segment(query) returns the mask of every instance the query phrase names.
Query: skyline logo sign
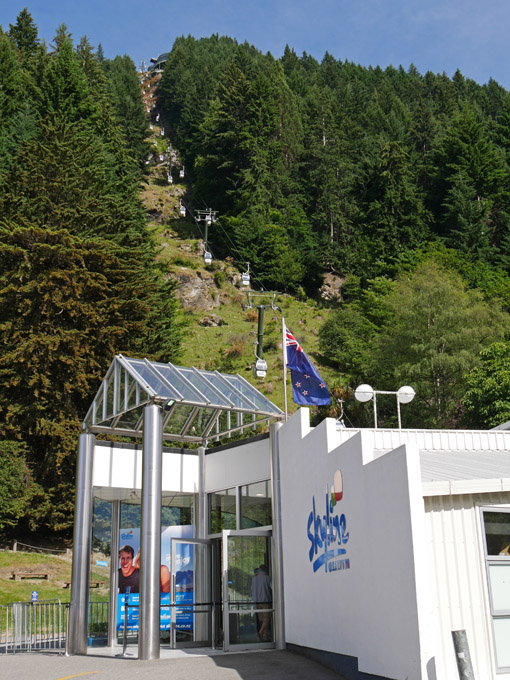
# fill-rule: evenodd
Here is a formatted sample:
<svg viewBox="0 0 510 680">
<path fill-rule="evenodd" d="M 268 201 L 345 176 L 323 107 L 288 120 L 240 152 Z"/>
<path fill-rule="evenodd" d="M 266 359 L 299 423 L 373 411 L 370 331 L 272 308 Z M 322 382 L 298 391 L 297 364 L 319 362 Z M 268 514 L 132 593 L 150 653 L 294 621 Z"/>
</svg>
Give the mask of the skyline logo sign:
<svg viewBox="0 0 510 680">
<path fill-rule="evenodd" d="M 351 568 L 349 558 L 343 557 L 348 552 L 344 546 L 348 543 L 349 535 L 345 513 L 340 513 L 336 507 L 343 497 L 343 480 L 341 471 L 336 469 L 332 485 L 326 488 L 325 499 L 325 513 L 321 516 L 318 512 L 314 495 L 312 499 L 312 508 L 307 521 L 307 535 L 311 545 L 308 552 L 309 560 L 312 564 L 314 573 L 324 566 L 325 572 L 339 571 Z"/>
</svg>

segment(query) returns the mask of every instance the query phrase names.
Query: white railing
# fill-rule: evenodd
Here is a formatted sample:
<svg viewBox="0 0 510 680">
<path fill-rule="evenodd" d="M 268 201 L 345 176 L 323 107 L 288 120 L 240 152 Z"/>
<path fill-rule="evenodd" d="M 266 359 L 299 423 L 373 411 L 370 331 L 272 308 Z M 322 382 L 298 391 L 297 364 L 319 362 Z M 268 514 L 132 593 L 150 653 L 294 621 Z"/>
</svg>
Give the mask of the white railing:
<svg viewBox="0 0 510 680">
<path fill-rule="evenodd" d="M 68 604 L 63 604 L 58 600 L 48 600 L 33 602 L 20 602 L 0 606 L 0 651 L 5 653 L 41 650 L 54 650 L 64 654 L 67 625 Z"/>
<path fill-rule="evenodd" d="M 472 430 L 440 430 L 374 429 L 364 428 L 360 429 L 337 427 L 336 432 L 339 439 L 339 443 L 343 443 L 361 431 L 364 440 L 370 442 L 373 449 L 387 451 L 392 450 L 405 443 L 415 444 L 418 449 L 424 451 L 488 450 L 493 451 L 510 451 L 510 430 L 488 430 L 484 431 Z"/>
</svg>

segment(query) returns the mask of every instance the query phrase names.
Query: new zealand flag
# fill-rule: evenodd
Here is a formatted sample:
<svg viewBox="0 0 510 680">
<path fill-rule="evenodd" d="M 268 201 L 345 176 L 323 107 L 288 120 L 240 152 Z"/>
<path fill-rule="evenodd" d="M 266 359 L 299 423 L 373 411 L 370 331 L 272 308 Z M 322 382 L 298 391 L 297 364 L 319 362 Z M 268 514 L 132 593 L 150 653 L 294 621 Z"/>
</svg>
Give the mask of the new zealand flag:
<svg viewBox="0 0 510 680">
<path fill-rule="evenodd" d="M 298 404 L 303 405 L 326 405 L 330 404 L 330 396 L 327 388 L 324 382 L 297 341 L 287 328 L 285 328 L 285 337 L 287 365 L 291 372 L 293 395 L 293 401 Z"/>
</svg>

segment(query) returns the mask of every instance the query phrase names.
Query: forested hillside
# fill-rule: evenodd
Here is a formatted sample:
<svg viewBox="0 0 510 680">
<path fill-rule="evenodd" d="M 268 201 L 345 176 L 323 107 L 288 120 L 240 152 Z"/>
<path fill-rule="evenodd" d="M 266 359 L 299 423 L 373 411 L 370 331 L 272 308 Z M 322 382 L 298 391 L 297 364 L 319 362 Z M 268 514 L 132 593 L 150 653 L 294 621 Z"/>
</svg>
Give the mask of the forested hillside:
<svg viewBox="0 0 510 680">
<path fill-rule="evenodd" d="M 0 533 L 19 522 L 20 529 L 68 533 L 73 518 L 75 450 L 80 423 L 115 353 L 179 361 L 186 319 L 188 347 L 212 352 L 204 362 L 228 370 L 250 370 L 244 355 L 254 353 L 246 334 L 232 335 L 250 316 L 240 318 L 239 284 L 233 291 L 230 335 L 202 328 L 189 308 L 184 315 L 177 300 L 177 262 L 189 282 L 208 282 L 226 308 L 225 267 L 198 273 L 199 232 L 192 216 L 205 207 L 217 212 L 218 221 L 211 226 L 208 243 L 218 262 L 229 255 L 228 268 L 244 271 L 248 262 L 257 285 L 286 294 L 284 312 L 295 316 L 294 334 L 302 341 L 298 321 L 315 340 L 313 359 L 325 373 L 333 397 L 344 399 L 347 424 L 371 425 L 371 411 L 351 399 L 354 388 L 363 381 L 382 391 L 412 384 L 417 398 L 405 407 L 405 427 L 491 427 L 510 418 L 510 94 L 493 81 L 483 86 L 462 77 L 419 73 L 413 68 L 366 68 L 326 56 L 320 61 L 287 48 L 280 60 L 227 37 L 177 38 L 155 90 L 155 109 L 144 107 L 139 76 L 129 56 L 107 59 L 83 37 L 76 40 L 62 24 L 50 46 L 41 41 L 29 11 L 22 11 L 15 24 L 0 30 Z M 169 197 L 166 176 L 148 179 L 154 169 L 153 144 L 161 152 L 169 143 L 186 171 L 186 181 L 169 200 L 174 212 L 182 198 L 188 209 L 178 244 L 194 255 L 176 254 L 175 217 L 158 212 L 156 226 L 149 222 Z M 280 357 L 278 318 L 268 319 L 265 352 Z M 340 295 L 327 301 L 319 293 L 325 274 L 340 283 Z M 395 426 L 394 402 L 379 403 L 382 425 Z M 169 139 L 150 141 L 156 114 Z M 281 379 L 275 358 L 268 395 Z M 308 306 L 296 311 L 290 295 Z"/>
<path fill-rule="evenodd" d="M 44 526 L 55 531 L 72 526 L 76 440 L 82 419 L 115 352 L 169 359 L 177 357 L 181 338 L 172 282 L 165 282 L 155 262 L 155 246 L 147 233 L 146 214 L 137 195 L 147 152 L 145 142 L 148 125 L 142 105 L 137 71 L 128 56 L 105 62 L 83 37 L 75 47 L 64 25 L 59 28 L 51 47 L 40 42 L 30 14 L 24 9 L 16 23 L 0 35 L 0 386 L 0 531 L 21 516 L 31 527 Z"/>
<path fill-rule="evenodd" d="M 337 311 L 321 328 L 320 345 L 324 359 L 337 368 L 336 388 L 348 393 L 361 382 L 369 382 L 379 389 L 394 390 L 408 382 L 417 390 L 416 400 L 406 407 L 407 424 L 417 427 L 488 427 L 510 418 L 510 394 L 494 387 L 494 375 L 505 376 L 510 360 L 508 341 L 510 291 L 509 210 L 510 94 L 493 81 L 482 86 L 456 73 L 452 80 L 444 74 L 419 74 L 415 68 L 366 68 L 325 55 L 321 62 L 305 54 L 299 58 L 289 46 L 280 60 L 229 38 L 215 35 L 208 39 L 178 38 L 167 60 L 160 85 L 160 100 L 199 197 L 219 212 L 242 259 L 249 262 L 268 287 L 314 297 L 324 272 L 334 272 L 343 279 L 342 298 Z M 220 233 L 213 240 L 219 254 L 228 250 Z M 360 422 L 361 412 L 352 402 L 348 409 L 354 422 Z"/>
</svg>

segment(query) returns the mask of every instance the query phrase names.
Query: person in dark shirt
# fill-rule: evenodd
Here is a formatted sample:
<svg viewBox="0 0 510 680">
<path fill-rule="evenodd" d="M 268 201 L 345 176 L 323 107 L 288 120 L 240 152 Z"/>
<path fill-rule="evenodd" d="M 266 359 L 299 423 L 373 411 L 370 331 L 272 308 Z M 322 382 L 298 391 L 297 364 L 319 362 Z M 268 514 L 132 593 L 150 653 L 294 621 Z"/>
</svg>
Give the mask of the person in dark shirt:
<svg viewBox="0 0 510 680">
<path fill-rule="evenodd" d="M 139 569 L 135 567 L 133 562 L 134 558 L 134 552 L 133 547 L 129 545 L 126 545 L 119 549 L 119 556 L 120 566 L 118 574 L 118 581 L 119 593 L 126 593 L 126 587 L 129 586 L 131 593 L 139 593 Z"/>
<path fill-rule="evenodd" d="M 255 572 L 251 587 L 252 593 L 252 599 L 256 609 L 272 609 L 272 593 L 271 582 L 266 565 L 261 565 Z M 257 613 L 257 618 L 261 624 L 258 634 L 259 641 L 268 641 L 268 629 L 271 618 L 271 611 Z"/>
</svg>

